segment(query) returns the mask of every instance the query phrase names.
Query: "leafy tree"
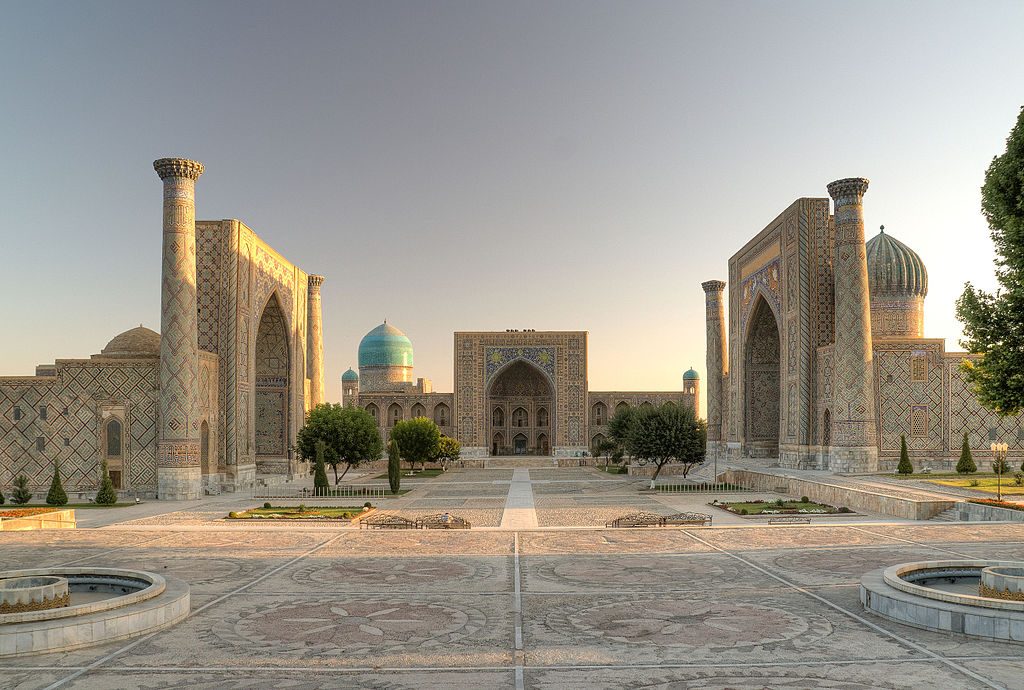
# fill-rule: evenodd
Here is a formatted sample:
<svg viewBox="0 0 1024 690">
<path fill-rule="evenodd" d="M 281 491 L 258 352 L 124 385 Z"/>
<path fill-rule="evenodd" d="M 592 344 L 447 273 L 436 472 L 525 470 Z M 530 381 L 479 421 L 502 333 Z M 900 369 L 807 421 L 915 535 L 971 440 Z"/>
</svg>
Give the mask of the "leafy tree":
<svg viewBox="0 0 1024 690">
<path fill-rule="evenodd" d="M 956 472 L 959 474 L 971 474 L 977 472 L 977 467 L 973 459 L 972 453 L 970 449 L 968 438 L 968 433 L 964 433 L 960 458 L 956 466 Z"/>
<path fill-rule="evenodd" d="M 352 467 L 358 467 L 362 462 L 382 457 L 383 445 L 376 422 L 371 414 L 360 407 L 350 406 L 343 407 L 337 404 L 323 403 L 310 410 L 304 426 L 299 430 L 296 440 L 296 449 L 303 460 L 316 460 L 317 441 L 324 441 L 324 461 L 333 468 L 336 485 Z M 346 466 L 339 477 L 338 470 L 340 465 Z"/>
<path fill-rule="evenodd" d="M 400 489 L 401 474 L 400 463 L 400 450 L 397 442 L 393 438 L 388 444 L 388 474 L 389 486 L 392 494 L 397 494 Z"/>
<path fill-rule="evenodd" d="M 100 485 L 94 502 L 99 505 L 113 505 L 117 503 L 118 497 L 117 493 L 110 478 L 106 461 L 102 461 L 102 476 Z"/>
<path fill-rule="evenodd" d="M 14 483 L 14 489 L 12 492 L 12 503 L 20 505 L 26 504 L 31 499 L 33 494 L 28 488 L 28 479 L 26 475 L 22 474 L 15 478 Z"/>
<path fill-rule="evenodd" d="M 54 462 L 54 473 L 46 499 L 48 505 L 62 506 L 68 504 L 68 498 L 66 493 L 62 486 L 58 463 L 56 459 Z"/>
<path fill-rule="evenodd" d="M 439 442 L 438 449 L 435 459 L 441 466 L 444 471 L 449 463 L 459 460 L 461 453 L 461 444 L 455 439 L 441 434 Z"/>
<path fill-rule="evenodd" d="M 319 438 L 316 442 L 316 457 L 314 471 L 314 484 L 315 494 L 320 495 L 327 495 L 330 485 L 327 477 L 324 458 L 326 453 L 326 442 Z"/>
<path fill-rule="evenodd" d="M 968 282 L 957 304 L 957 316 L 964 324 L 964 339 L 960 342 L 969 352 L 981 355 L 979 360 L 962 362 L 961 369 L 981 404 L 1002 416 L 1018 415 L 1024 408 L 1024 107 L 1008 137 L 1005 154 L 994 158 L 987 171 L 982 189 L 982 211 L 988 223 L 996 254 L 996 277 L 1000 287 L 995 294 L 976 289 Z"/>
<path fill-rule="evenodd" d="M 605 460 L 604 465 L 606 470 L 613 454 L 618 448 L 618 444 L 610 439 L 601 439 L 593 444 L 592 452 L 595 458 L 599 459 L 603 457 Z"/>
<path fill-rule="evenodd" d="M 628 453 L 639 459 L 653 462 L 656 468 L 651 480 L 652 489 L 663 467 L 671 462 L 677 462 L 683 465 L 682 475 L 685 479 L 691 469 L 702 464 L 705 458 L 706 423 L 697 417 L 695 411 L 687 406 L 663 405 L 659 407 L 643 407 L 633 413 L 626 442 Z"/>
<path fill-rule="evenodd" d="M 401 450 L 402 457 L 415 469 L 416 463 L 425 463 L 436 458 L 439 450 L 440 438 L 440 431 L 436 424 L 425 416 L 397 422 L 391 431 L 391 439 L 397 442 Z"/>
<path fill-rule="evenodd" d="M 910 460 L 905 435 L 901 435 L 901 445 L 900 458 L 897 469 L 897 473 L 904 475 L 910 475 L 915 471 Z"/>
</svg>

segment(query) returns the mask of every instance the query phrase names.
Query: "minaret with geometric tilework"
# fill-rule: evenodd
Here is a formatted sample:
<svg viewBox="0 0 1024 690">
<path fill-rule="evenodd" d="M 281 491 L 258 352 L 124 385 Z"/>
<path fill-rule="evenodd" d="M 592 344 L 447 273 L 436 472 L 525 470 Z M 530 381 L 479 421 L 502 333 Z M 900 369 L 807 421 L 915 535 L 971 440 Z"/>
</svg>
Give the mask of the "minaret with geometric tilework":
<svg viewBox="0 0 1024 690">
<path fill-rule="evenodd" d="M 707 380 L 706 386 L 707 402 L 707 453 L 713 457 L 723 455 L 724 448 L 723 437 L 723 400 L 724 390 L 723 383 L 725 368 L 727 362 L 724 303 L 723 295 L 726 284 L 718 279 L 701 283 L 706 295 L 706 354 Z"/>
<path fill-rule="evenodd" d="M 322 313 L 320 289 L 325 279 L 323 275 L 308 275 L 309 330 L 308 339 L 309 354 L 308 375 L 310 382 L 310 408 L 324 402 L 324 379 L 323 358 Z"/>
<path fill-rule="evenodd" d="M 193 500 L 201 497 L 199 377 L 195 208 L 195 182 L 205 169 L 197 161 L 175 158 L 155 160 L 153 166 L 163 183 L 163 240 L 162 253 L 159 429 L 157 451 L 158 497 L 164 500 Z"/>
<path fill-rule="evenodd" d="M 869 283 L 868 278 L 864 228 L 863 197 L 870 183 L 865 178 L 846 178 L 828 184 L 828 191 L 834 202 L 835 243 L 833 257 L 834 295 L 835 308 L 832 430 L 829 467 L 833 472 L 872 472 L 878 470 L 878 423 L 875 406 Z"/>
</svg>

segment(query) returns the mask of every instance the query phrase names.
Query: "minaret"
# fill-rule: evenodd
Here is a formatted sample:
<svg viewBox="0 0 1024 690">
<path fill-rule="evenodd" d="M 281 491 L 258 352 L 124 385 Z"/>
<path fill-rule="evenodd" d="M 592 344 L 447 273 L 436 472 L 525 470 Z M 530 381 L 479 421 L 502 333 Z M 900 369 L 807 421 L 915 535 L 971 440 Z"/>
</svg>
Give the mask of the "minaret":
<svg viewBox="0 0 1024 690">
<path fill-rule="evenodd" d="M 706 295 L 706 361 L 707 381 L 706 385 L 707 405 L 707 451 L 709 455 L 722 456 L 724 449 L 723 424 L 723 383 L 727 359 L 727 348 L 723 294 L 726 284 L 718 279 L 701 283 Z"/>
<path fill-rule="evenodd" d="M 878 426 L 874 396 L 874 380 L 869 288 L 862 200 L 870 182 L 863 178 L 846 178 L 828 184 L 828 191 L 834 202 L 835 244 L 833 256 L 834 294 L 835 308 L 832 431 L 829 466 L 833 472 L 872 472 L 878 469 Z"/>
<path fill-rule="evenodd" d="M 201 163 L 187 159 L 165 158 L 154 161 L 153 167 L 163 182 L 163 229 L 160 364 L 160 400 L 157 462 L 159 498 L 167 500 L 193 500 L 201 497 L 199 385 L 198 372 L 197 284 L 195 213 L 195 182 L 205 169 Z"/>
<path fill-rule="evenodd" d="M 309 331 L 308 336 L 309 357 L 308 362 L 308 377 L 310 381 L 310 408 L 324 402 L 323 338 L 322 329 L 322 314 L 320 288 L 325 279 L 323 275 L 309 275 L 308 280 Z"/>
</svg>

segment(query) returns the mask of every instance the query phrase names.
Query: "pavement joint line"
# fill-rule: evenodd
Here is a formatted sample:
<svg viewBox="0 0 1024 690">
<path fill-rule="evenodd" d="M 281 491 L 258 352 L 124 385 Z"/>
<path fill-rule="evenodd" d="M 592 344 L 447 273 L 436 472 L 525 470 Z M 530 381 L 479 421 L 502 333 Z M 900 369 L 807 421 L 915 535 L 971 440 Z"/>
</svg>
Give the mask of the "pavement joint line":
<svg viewBox="0 0 1024 690">
<path fill-rule="evenodd" d="M 341 538 L 344 534 L 338 534 L 277 567 L 267 572 L 253 580 L 231 591 L 220 596 L 198 608 L 189 612 L 182 622 L 195 616 L 207 609 L 233 596 L 242 592 L 324 548 Z M 140 637 L 104 656 L 83 668 L 47 686 L 43 690 L 54 690 L 104 665 L 109 661 L 129 651 L 144 642 L 161 633 L 162 629 Z"/>
<path fill-rule="evenodd" d="M 852 527 L 850 528 L 873 536 L 881 536 L 886 537 L 927 549 L 940 551 L 959 556 L 966 559 L 977 559 L 977 557 L 940 546 L 935 546 L 926 544 L 912 540 L 883 534 L 875 532 L 859 527 Z"/>
<path fill-rule="evenodd" d="M 1004 690 L 1003 686 L 997 684 L 981 675 L 950 659 L 879 625 L 854 612 L 847 609 L 819 595 L 776 574 L 757 564 L 738 555 L 704 540 L 692 534 L 687 530 L 682 530 L 692 537 L 758 571 L 789 586 L 796 591 L 814 599 L 830 608 L 843 614 L 882 634 L 895 640 L 904 646 L 923 654 L 989 687 Z"/>
<path fill-rule="evenodd" d="M 77 559 L 61 563 L 52 567 L 65 567 L 80 563 L 84 561 L 112 554 L 125 549 L 146 545 L 164 538 L 167 535 L 161 534 L 137 543 L 125 545 L 87 556 Z"/>
<path fill-rule="evenodd" d="M 523 614 L 519 540 L 519 535 L 517 531 L 514 536 L 514 602 L 515 634 L 515 650 L 522 652 L 523 650 L 522 612 Z"/>
</svg>

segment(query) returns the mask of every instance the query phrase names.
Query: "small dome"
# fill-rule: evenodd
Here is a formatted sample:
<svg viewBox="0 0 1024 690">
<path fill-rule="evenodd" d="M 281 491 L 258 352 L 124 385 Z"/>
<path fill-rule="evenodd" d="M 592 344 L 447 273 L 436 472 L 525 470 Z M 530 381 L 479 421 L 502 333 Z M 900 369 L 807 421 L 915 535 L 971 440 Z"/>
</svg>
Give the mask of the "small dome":
<svg viewBox="0 0 1024 690">
<path fill-rule="evenodd" d="M 159 357 L 160 351 L 160 335 L 154 331 L 140 325 L 140 326 L 121 333 L 109 341 L 100 354 L 106 357 L 130 358 L 135 357 Z"/>
<path fill-rule="evenodd" d="M 926 269 L 918 254 L 901 242 L 884 232 L 884 225 L 878 234 L 866 242 L 867 264 L 870 291 L 872 296 L 889 297 L 926 297 L 928 288 L 928 278 Z"/>
<path fill-rule="evenodd" d="M 358 382 L 359 378 L 358 374 L 351 368 L 350 368 L 342 374 L 341 380 L 345 382 Z"/>
<path fill-rule="evenodd" d="M 360 343 L 358 350 L 358 365 L 361 369 L 365 367 L 413 367 L 413 349 L 412 344 L 408 337 L 401 331 L 385 321 L 365 335 Z"/>
<path fill-rule="evenodd" d="M 683 375 L 683 380 L 686 381 L 699 380 L 700 378 L 699 373 L 691 367 Z"/>
</svg>

